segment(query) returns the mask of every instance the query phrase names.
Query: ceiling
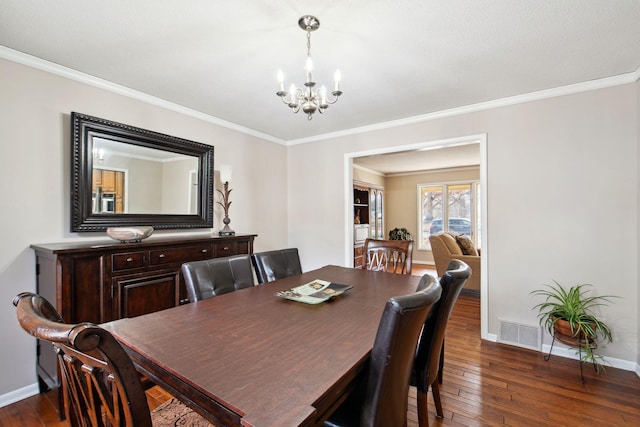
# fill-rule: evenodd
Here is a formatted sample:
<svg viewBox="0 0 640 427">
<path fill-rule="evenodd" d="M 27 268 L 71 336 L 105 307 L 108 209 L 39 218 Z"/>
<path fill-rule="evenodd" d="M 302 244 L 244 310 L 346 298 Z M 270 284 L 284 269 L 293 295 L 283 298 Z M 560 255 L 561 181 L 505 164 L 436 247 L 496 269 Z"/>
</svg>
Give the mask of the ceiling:
<svg viewBox="0 0 640 427">
<path fill-rule="evenodd" d="M 98 2 L 82 0 L 0 0 L 0 45 L 138 91 L 212 117 L 224 125 L 230 125 L 277 142 L 301 141 L 387 122 L 596 79 L 636 72 L 640 65 L 640 0 L 407 0 L 396 2 L 381 0 L 320 1 L 316 0 L 225 1 L 217 0 L 117 0 Z M 330 87 L 335 68 L 341 69 L 343 96 L 324 113 L 308 121 L 303 113 L 293 114 L 277 97 L 276 71 L 282 68 L 286 83 L 303 84 L 306 35 L 296 24 L 301 15 L 313 14 L 321 21 L 320 29 L 312 33 L 311 41 L 315 80 Z"/>
<path fill-rule="evenodd" d="M 481 159 L 479 143 L 467 143 L 467 144 L 448 147 L 437 147 L 418 150 L 406 151 L 359 157 L 353 158 L 353 164 L 384 175 L 417 172 L 421 171 L 443 169 L 473 166 L 479 166 Z"/>
</svg>

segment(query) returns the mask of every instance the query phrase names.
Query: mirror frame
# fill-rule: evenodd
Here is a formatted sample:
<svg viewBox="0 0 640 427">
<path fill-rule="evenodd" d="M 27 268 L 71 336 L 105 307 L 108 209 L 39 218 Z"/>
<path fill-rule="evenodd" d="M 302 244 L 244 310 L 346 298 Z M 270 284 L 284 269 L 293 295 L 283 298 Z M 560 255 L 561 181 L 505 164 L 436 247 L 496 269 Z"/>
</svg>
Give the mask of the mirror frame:
<svg viewBox="0 0 640 427">
<path fill-rule="evenodd" d="M 208 145 L 75 112 L 71 113 L 72 142 L 71 213 L 71 232 L 80 232 L 103 231 L 110 227 L 134 226 L 139 225 L 152 226 L 157 229 L 213 228 L 213 181 L 214 147 Z M 198 214 L 96 214 L 92 212 L 92 183 L 93 157 L 92 150 L 94 137 L 108 139 L 124 143 L 181 154 L 198 158 Z"/>
</svg>

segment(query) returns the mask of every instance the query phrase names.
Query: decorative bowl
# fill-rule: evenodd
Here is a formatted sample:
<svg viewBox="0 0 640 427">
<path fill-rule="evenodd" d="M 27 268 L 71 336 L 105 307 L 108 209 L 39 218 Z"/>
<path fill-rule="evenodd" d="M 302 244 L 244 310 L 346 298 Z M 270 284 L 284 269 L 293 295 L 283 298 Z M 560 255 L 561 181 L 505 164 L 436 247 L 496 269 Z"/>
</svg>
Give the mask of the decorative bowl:
<svg viewBox="0 0 640 427">
<path fill-rule="evenodd" d="M 135 227 L 112 227 L 108 228 L 106 232 L 109 237 L 115 240 L 117 240 L 123 243 L 128 243 L 139 242 L 144 239 L 150 236 L 154 231 L 153 227 L 149 226 L 137 226 Z"/>
</svg>

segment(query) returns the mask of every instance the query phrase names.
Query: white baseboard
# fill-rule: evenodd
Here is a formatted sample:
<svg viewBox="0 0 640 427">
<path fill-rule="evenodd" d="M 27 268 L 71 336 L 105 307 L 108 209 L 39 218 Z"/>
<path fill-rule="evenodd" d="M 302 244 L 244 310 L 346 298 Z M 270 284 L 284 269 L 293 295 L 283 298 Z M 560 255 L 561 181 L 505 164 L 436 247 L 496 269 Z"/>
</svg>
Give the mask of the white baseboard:
<svg viewBox="0 0 640 427">
<path fill-rule="evenodd" d="M 640 364 L 632 361 L 608 357 L 604 357 L 604 365 L 629 371 L 635 372 L 638 377 L 640 377 Z M 578 360 L 578 354 L 573 349 L 561 347 L 556 345 L 553 350 L 552 355 L 562 357 Z M 551 346 L 548 344 L 543 344 L 541 348 L 540 352 L 544 354 L 548 354 Z M 485 340 L 493 342 L 497 342 L 497 334 L 488 334 Z M 502 343 L 506 345 L 511 345 L 506 343 Z"/>
<path fill-rule="evenodd" d="M 620 369 L 634 372 L 640 377 L 640 368 L 638 364 L 634 362 L 610 357 L 604 357 L 604 361 L 603 365 L 606 367 L 609 366 Z M 578 355 L 577 351 L 573 349 L 554 346 L 552 355 L 578 360 Z M 548 354 L 551 347 L 549 344 L 543 344 L 541 352 L 547 354 Z"/>
<path fill-rule="evenodd" d="M 11 404 L 24 399 L 35 395 L 39 393 L 39 387 L 37 382 L 33 384 L 24 387 L 2 395 L 0 395 L 0 408 Z"/>
</svg>

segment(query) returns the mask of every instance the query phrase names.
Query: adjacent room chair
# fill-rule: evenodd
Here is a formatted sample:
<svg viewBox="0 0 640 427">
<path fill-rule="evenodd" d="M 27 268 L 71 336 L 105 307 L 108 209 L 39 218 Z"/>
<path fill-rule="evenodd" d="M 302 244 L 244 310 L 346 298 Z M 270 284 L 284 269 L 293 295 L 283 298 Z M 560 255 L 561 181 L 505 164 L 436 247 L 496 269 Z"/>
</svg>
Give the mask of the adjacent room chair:
<svg viewBox="0 0 640 427">
<path fill-rule="evenodd" d="M 249 255 L 238 255 L 228 257 L 189 262 L 182 264 L 182 270 L 185 281 L 186 288 L 190 302 L 195 302 L 240 289 L 250 287 L 254 285 L 253 272 Z"/>
<path fill-rule="evenodd" d="M 481 258 L 478 251 L 473 245 L 468 237 L 445 232 L 429 236 L 429 239 L 438 275 L 440 278 L 447 269 L 451 260 L 456 259 L 460 260 L 469 265 L 472 273 L 464 288 L 469 290 L 480 291 L 481 269 Z"/>
<path fill-rule="evenodd" d="M 364 372 L 363 380 L 356 389 L 325 423 L 324 427 L 349 426 L 359 427 L 364 426 L 369 427 L 406 426 L 408 405 L 407 400 L 411 368 L 416 352 L 416 346 L 427 315 L 441 295 L 441 286 L 435 281 L 424 289 L 412 294 L 394 297 L 388 300 L 381 318 L 369 361 L 368 370 Z"/>
<path fill-rule="evenodd" d="M 386 240 L 366 239 L 364 246 L 364 253 L 366 265 L 366 269 L 376 271 L 383 271 L 400 274 L 411 274 L 412 268 L 413 240 Z"/>
<path fill-rule="evenodd" d="M 452 260 L 440 280 L 442 295 L 427 317 L 418 344 L 410 384 L 417 387 L 417 402 L 419 427 L 428 427 L 427 396 L 429 385 L 431 387 L 436 409 L 436 416 L 441 419 L 443 414 L 439 391 L 439 385 L 442 381 L 442 365 L 444 354 L 444 338 L 446 326 L 454 305 L 465 283 L 471 275 L 471 270 L 469 266 L 460 260 Z M 424 287 L 433 287 L 434 276 L 424 275 L 418 286 L 418 290 Z"/>
<path fill-rule="evenodd" d="M 301 265 L 297 248 L 287 248 L 289 249 L 276 250 L 252 254 L 251 258 L 255 271 L 258 283 L 262 284 L 286 277 L 302 273 Z"/>
<path fill-rule="evenodd" d="M 74 426 L 86 426 L 101 427 L 107 425 L 137 427 L 186 425 L 197 426 L 207 426 L 211 425 L 202 417 L 176 399 L 171 399 L 150 413 L 144 390 L 138 374 L 130 358 L 121 346 L 109 332 L 96 325 L 88 323 L 74 324 L 65 324 L 56 310 L 46 299 L 31 293 L 22 293 L 14 298 L 13 303 L 17 308 L 17 319 L 23 329 L 38 339 L 53 343 L 58 357 L 66 419 Z"/>
</svg>

